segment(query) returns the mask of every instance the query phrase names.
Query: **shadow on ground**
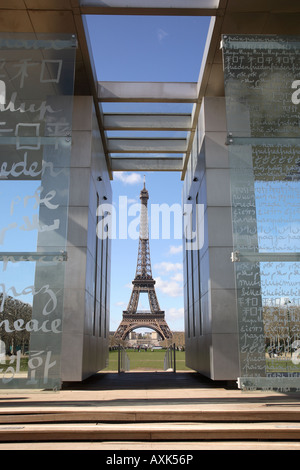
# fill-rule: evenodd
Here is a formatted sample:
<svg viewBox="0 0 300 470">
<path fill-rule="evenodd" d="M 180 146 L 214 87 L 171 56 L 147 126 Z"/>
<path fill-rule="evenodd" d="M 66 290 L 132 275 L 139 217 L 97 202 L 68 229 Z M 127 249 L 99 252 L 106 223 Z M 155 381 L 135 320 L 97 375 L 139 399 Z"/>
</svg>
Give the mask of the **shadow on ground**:
<svg viewBox="0 0 300 470">
<path fill-rule="evenodd" d="M 262 404 L 268 406 L 299 406 L 300 393 L 268 394 L 256 392 L 252 393 L 242 392 L 238 390 L 235 382 L 219 381 L 213 381 L 196 372 L 128 372 L 119 374 L 114 372 L 100 372 L 81 382 L 64 383 L 61 391 L 50 396 L 46 393 L 44 399 L 35 400 L 33 395 L 27 397 L 20 394 L 12 399 L 7 396 L 0 398 L 1 406 L 16 407 L 26 407 L 48 408 L 60 406 L 65 408 L 72 407 L 126 407 L 169 406 L 215 404 Z M 164 390 L 173 391 L 165 394 Z M 136 390 L 139 394 L 134 396 Z M 80 394 L 72 394 L 76 391 Z"/>
<path fill-rule="evenodd" d="M 99 373 L 92 376 L 82 382 L 76 383 L 63 383 L 63 390 L 98 390 L 120 390 L 124 389 L 139 390 L 179 389 L 186 388 L 192 389 L 195 388 L 236 388 L 235 382 L 219 381 L 213 381 L 195 372 L 179 372 L 175 373 L 171 372 L 137 372 L 115 373 Z"/>
</svg>

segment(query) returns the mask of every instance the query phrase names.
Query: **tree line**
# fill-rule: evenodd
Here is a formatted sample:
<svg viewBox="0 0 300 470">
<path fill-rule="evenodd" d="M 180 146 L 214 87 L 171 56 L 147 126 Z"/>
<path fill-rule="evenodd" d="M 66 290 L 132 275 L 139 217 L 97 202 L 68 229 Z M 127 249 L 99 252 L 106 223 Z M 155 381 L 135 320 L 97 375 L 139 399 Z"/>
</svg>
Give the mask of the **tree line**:
<svg viewBox="0 0 300 470">
<path fill-rule="evenodd" d="M 21 329 L 19 331 L 13 327 L 14 323 L 18 320 L 24 320 L 24 324 L 30 321 L 32 317 L 32 306 L 10 296 L 6 296 L 3 307 L 3 310 L 0 314 L 0 341 L 5 344 L 5 354 L 15 354 L 19 349 L 23 355 L 28 351 L 30 338 L 30 332 L 25 329 Z M 7 321 L 12 332 L 7 332 L 7 327 L 5 329 L 5 323 L 7 325 Z M 0 294 L 0 305 L 3 301 L 3 294 Z M 0 349 L 0 353 L 4 353 L 4 351 Z"/>
</svg>

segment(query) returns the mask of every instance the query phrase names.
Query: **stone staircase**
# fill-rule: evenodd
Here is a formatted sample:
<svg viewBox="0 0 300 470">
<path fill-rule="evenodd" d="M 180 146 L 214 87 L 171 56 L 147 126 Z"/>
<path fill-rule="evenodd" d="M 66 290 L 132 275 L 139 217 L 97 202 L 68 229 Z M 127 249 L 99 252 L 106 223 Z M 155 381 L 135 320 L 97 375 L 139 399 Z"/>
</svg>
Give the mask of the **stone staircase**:
<svg viewBox="0 0 300 470">
<path fill-rule="evenodd" d="M 103 411 L 39 412 L 32 413 L 16 412 L 4 413 L 0 411 L 0 443 L 9 442 L 67 442 L 78 441 L 87 442 L 91 441 L 108 442 L 120 441 L 153 442 L 195 441 L 199 442 L 212 441 L 300 441 L 300 410 L 289 410 L 280 411 L 276 410 L 266 411 L 262 410 L 198 411 L 151 411 L 127 412 L 116 410 L 107 412 Z"/>
<path fill-rule="evenodd" d="M 83 384 L 71 385 L 60 392 L 29 393 L 20 391 L 13 394 L 0 394 L 0 449 L 31 448 L 62 448 L 74 449 L 75 447 L 105 449 L 207 449 L 211 448 L 218 449 L 300 449 L 300 394 L 262 393 L 258 392 L 246 393 L 204 380 L 193 374 L 166 374 L 153 375 L 141 374 L 123 374 L 121 378 L 117 375 L 105 378 L 101 377 Z"/>
</svg>

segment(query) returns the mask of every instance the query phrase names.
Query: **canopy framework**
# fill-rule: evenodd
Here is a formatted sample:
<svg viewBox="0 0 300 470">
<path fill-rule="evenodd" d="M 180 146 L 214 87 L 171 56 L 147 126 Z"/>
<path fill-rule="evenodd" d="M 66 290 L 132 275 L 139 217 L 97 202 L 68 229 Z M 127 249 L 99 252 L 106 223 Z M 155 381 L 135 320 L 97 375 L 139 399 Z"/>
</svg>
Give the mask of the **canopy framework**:
<svg viewBox="0 0 300 470">
<path fill-rule="evenodd" d="M 98 96 L 100 104 L 113 103 L 117 106 L 124 103 L 134 103 L 141 106 L 150 103 L 173 105 L 190 105 L 191 112 L 163 112 L 157 113 L 135 112 L 129 113 L 125 112 L 103 113 L 103 120 L 104 130 L 107 136 L 107 147 L 110 154 L 112 171 L 182 171 L 183 163 L 188 147 L 188 138 L 192 128 L 192 107 L 197 101 L 197 83 L 186 83 L 136 82 L 98 82 Z M 113 132 L 119 136 L 109 136 Z"/>
<path fill-rule="evenodd" d="M 106 136 L 106 146 L 109 157 L 111 171 L 176 171 L 181 173 L 181 179 L 184 180 L 196 132 L 203 90 L 200 85 L 202 78 L 203 71 L 201 70 L 198 82 L 97 82 L 97 93 L 99 104 L 103 117 L 103 129 Z M 205 63 L 216 21 L 224 16 L 227 0 L 189 0 L 183 3 L 178 0 L 174 0 L 141 2 L 137 0 L 126 1 L 126 7 L 118 0 L 111 0 L 105 3 L 98 0 L 81 0 L 82 11 L 87 14 L 155 15 L 210 16 L 211 20 L 203 61 Z M 189 106 L 189 112 L 183 111 L 152 113 L 123 113 L 119 111 L 112 113 L 103 112 L 103 106 L 108 103 L 120 104 L 131 103 L 141 105 L 149 103 L 172 105 L 178 109 L 178 105 Z M 144 137 L 140 138 L 132 136 L 132 131 L 148 133 L 156 131 L 156 137 Z M 122 137 L 109 137 L 111 131 L 119 132 Z"/>
</svg>

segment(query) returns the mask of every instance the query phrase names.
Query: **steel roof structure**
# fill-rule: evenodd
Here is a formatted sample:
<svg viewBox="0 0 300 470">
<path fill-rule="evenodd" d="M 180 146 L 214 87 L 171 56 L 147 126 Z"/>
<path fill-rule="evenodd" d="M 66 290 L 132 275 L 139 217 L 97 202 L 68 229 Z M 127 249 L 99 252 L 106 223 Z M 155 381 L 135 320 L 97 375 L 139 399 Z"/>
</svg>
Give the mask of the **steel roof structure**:
<svg viewBox="0 0 300 470">
<path fill-rule="evenodd" d="M 300 3 L 294 0 L 118 0 L 0 0 L 0 32 L 61 33 L 71 33 L 77 36 L 78 42 L 75 91 L 75 95 L 93 95 L 109 173 L 112 180 L 114 171 L 179 171 L 183 180 L 190 155 L 202 100 L 206 96 L 224 96 L 222 57 L 220 43 L 222 34 L 299 34 Z M 194 83 L 122 82 L 99 82 L 95 69 L 85 15 L 152 15 L 211 16 L 211 21 L 198 81 Z M 125 113 L 121 112 L 103 113 L 102 104 L 107 102 L 122 103 L 126 102 L 143 103 L 190 103 L 192 108 L 191 113 Z M 153 137 L 138 138 L 134 137 L 111 138 L 106 134 L 111 130 L 127 132 L 136 131 L 164 131 L 164 137 L 159 138 Z M 166 131 L 172 133 L 171 137 L 165 136 Z M 180 132 L 180 137 L 176 137 L 176 132 Z M 181 137 L 183 131 L 186 136 Z"/>
</svg>

